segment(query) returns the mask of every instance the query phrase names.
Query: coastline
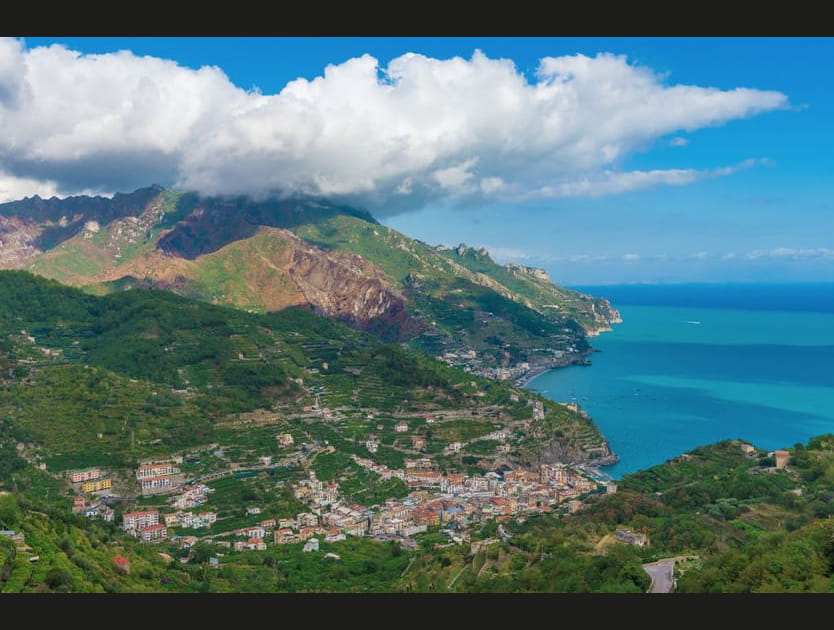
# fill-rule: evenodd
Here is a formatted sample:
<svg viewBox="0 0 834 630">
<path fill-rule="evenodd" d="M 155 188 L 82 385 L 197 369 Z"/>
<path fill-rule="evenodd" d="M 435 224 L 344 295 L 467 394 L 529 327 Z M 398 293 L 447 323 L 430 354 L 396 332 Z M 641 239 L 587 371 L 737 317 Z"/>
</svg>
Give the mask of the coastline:
<svg viewBox="0 0 834 630">
<path fill-rule="evenodd" d="M 526 388 L 532 380 L 554 368 L 542 366 L 543 367 L 532 368 L 525 373 L 522 377 L 516 379 L 515 384 L 520 387 Z"/>
<path fill-rule="evenodd" d="M 566 361 L 552 361 L 547 364 L 539 365 L 532 367 L 520 377 L 513 380 L 516 386 L 528 389 L 531 382 L 538 377 L 551 370 L 576 365 L 592 365 L 587 357 L 591 354 L 598 351 L 591 346 L 586 352 L 578 356 L 574 356 Z M 599 430 L 609 454 L 591 459 L 582 465 L 588 468 L 588 473 L 606 481 L 615 481 L 615 478 L 601 468 L 617 464 L 620 460 L 620 456 L 611 449 L 607 437 Z M 595 337 L 602 333 L 614 331 L 610 324 L 623 323 L 618 312 L 616 317 L 605 326 L 589 331 L 587 337 Z M 564 404 L 556 400 L 557 404 Z"/>
</svg>

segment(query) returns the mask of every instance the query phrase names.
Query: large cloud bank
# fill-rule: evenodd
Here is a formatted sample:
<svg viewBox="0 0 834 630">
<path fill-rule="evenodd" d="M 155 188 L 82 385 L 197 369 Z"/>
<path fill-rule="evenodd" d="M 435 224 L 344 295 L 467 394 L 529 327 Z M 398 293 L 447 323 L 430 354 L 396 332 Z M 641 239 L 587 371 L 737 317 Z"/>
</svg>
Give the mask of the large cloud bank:
<svg viewBox="0 0 834 630">
<path fill-rule="evenodd" d="M 507 59 L 491 59 L 477 51 L 469 58 L 435 59 L 408 52 L 382 67 L 369 54 L 326 67 L 320 77 L 291 81 L 276 95 L 238 89 L 218 67 L 191 69 L 165 59 L 136 56 L 126 51 L 89 56 L 57 45 L 27 49 L 22 39 L 0 39 L 0 200 L 31 194 L 113 193 L 155 183 L 215 194 L 311 193 L 357 202 L 384 215 L 436 201 L 516 200 L 611 194 L 661 184 L 682 185 L 706 177 L 724 175 L 753 163 L 717 164 L 714 169 L 624 170 L 624 159 L 664 136 L 711 126 L 789 105 L 783 93 L 742 88 L 727 90 L 686 85 L 668 85 L 653 71 L 612 54 L 542 58 L 532 83 Z"/>
</svg>

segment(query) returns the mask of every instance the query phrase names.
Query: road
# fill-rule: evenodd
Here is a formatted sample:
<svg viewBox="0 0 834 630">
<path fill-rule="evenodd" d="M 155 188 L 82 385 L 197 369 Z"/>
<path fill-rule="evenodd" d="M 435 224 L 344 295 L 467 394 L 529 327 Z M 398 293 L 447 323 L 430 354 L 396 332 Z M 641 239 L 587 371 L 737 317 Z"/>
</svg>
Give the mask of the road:
<svg viewBox="0 0 834 630">
<path fill-rule="evenodd" d="M 674 567 L 677 561 L 684 560 L 686 557 L 675 557 L 671 558 L 666 558 L 655 562 L 642 565 L 644 569 L 651 578 L 651 586 L 648 593 L 671 593 L 675 586 L 674 571 Z"/>
</svg>

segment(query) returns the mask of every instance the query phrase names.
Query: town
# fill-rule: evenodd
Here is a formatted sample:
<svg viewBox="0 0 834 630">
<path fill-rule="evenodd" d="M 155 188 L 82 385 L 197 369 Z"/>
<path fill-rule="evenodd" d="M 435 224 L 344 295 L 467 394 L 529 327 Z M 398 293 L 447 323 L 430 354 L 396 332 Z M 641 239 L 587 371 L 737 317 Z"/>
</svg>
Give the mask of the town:
<svg viewBox="0 0 834 630">
<path fill-rule="evenodd" d="M 317 551 L 320 540 L 336 542 L 350 536 L 368 536 L 380 541 L 397 541 L 405 550 L 418 547 L 415 536 L 436 525 L 454 544 L 469 541 L 469 533 L 473 526 L 495 519 L 499 522 L 511 517 L 522 518 L 527 514 L 550 512 L 562 505 L 567 514 L 583 508 L 583 499 L 601 492 L 616 493 L 617 485 L 613 481 L 592 477 L 587 470 L 560 463 L 542 465 L 537 471 L 507 468 L 478 475 L 438 472 L 429 457 L 406 459 L 404 469 L 391 469 L 370 459 L 352 455 L 353 462 L 386 480 L 396 478 L 405 483 L 410 491 L 406 497 L 389 499 L 370 507 L 346 502 L 336 481 L 322 482 L 311 469 L 306 478 L 292 484 L 292 493 L 309 509 L 290 518 L 257 519 L 262 510 L 254 505 L 245 509 L 253 524 L 227 531 L 212 532 L 201 537 L 169 535 L 173 528 L 212 529 L 219 522 L 215 511 L 191 511 L 202 506 L 214 489 L 202 483 L 184 483 L 174 460 L 145 463 L 138 466 L 135 475 L 145 495 L 170 494 L 166 499 L 171 511 L 153 509 L 124 512 L 121 528 L 144 542 L 175 541 L 184 549 L 203 539 L 237 551 L 264 550 L 270 544 L 304 543 L 304 551 Z M 70 472 L 70 481 L 87 490 L 111 488 L 110 479 L 98 468 Z M 88 507 L 83 497 L 77 496 L 73 510 L 89 517 L 113 521 L 113 509 L 102 503 Z M 261 458 L 264 469 L 272 464 L 271 458 Z M 286 434 L 280 437 L 286 444 L 290 440 Z M 213 540 L 225 536 L 234 540 Z"/>
</svg>

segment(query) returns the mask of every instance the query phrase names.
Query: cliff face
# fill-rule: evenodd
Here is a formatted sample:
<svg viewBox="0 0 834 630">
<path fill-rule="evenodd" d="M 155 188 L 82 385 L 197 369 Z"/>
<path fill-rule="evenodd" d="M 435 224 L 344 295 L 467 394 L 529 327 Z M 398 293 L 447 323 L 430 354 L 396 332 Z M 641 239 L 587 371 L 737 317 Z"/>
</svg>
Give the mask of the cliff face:
<svg viewBox="0 0 834 630">
<path fill-rule="evenodd" d="M 0 215 L 0 269 L 17 269 L 21 268 L 33 260 L 41 251 L 36 244 L 38 238 L 42 231 L 40 227 L 31 221 L 15 216 L 8 217 Z"/>
<path fill-rule="evenodd" d="M 288 273 L 307 301 L 317 313 L 365 330 L 371 329 L 381 331 L 386 327 L 391 328 L 388 338 L 399 339 L 408 337 L 422 330 L 422 324 L 406 312 L 404 296 L 389 285 L 384 273 L 368 261 L 356 255 L 343 253 L 331 254 L 321 249 L 307 245 L 297 237 L 286 231 L 282 231 L 292 244 L 291 263 L 288 267 Z"/>
</svg>

